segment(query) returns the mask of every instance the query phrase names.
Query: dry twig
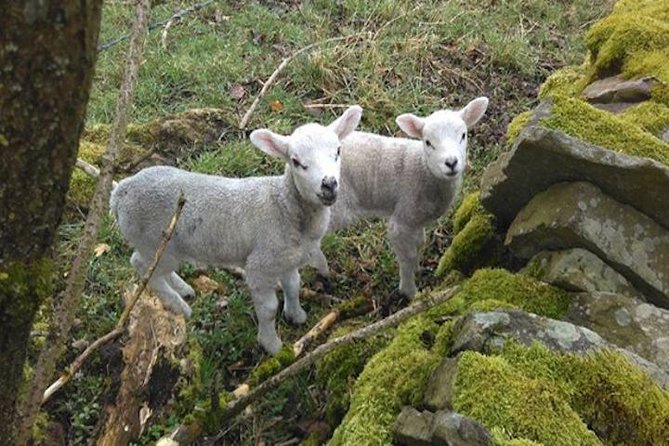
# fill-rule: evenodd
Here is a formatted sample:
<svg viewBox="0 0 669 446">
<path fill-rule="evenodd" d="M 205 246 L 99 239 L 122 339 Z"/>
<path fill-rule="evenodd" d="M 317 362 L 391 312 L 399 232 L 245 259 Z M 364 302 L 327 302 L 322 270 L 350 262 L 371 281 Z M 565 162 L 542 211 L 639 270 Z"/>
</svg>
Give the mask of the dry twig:
<svg viewBox="0 0 669 446">
<path fill-rule="evenodd" d="M 142 278 L 138 286 L 132 296 L 127 303 L 114 329 L 95 341 L 69 365 L 57 381 L 47 388 L 43 395 L 42 404 L 46 402 L 53 394 L 69 381 L 72 377 L 81 367 L 92 353 L 102 346 L 120 336 L 124 331 L 132 310 L 134 306 L 141 294 L 145 289 L 161 258 L 173 233 L 177 223 L 181 215 L 185 201 L 182 193 L 179 198 L 175 212 L 167 228 L 163 233 L 163 237 L 150 266 Z"/>
<path fill-rule="evenodd" d="M 337 41 L 356 39 L 358 39 L 367 33 L 360 33 L 352 35 L 336 37 L 327 39 L 305 46 L 283 60 L 267 80 L 249 108 L 242 118 L 239 125 L 239 129 L 245 129 L 251 116 L 262 98 L 274 83 L 280 74 L 290 62 L 300 55 L 313 49 L 320 46 Z"/>
<path fill-rule="evenodd" d="M 101 173 L 100 174 L 100 169 L 82 159 L 77 158 L 75 166 L 80 169 L 89 176 L 93 178 L 99 178 Z M 118 182 L 112 180 L 112 189 L 117 188 Z"/>
<path fill-rule="evenodd" d="M 63 297 L 55 311 L 53 324 L 46 346 L 39 356 L 35 370 L 35 375 L 29 393 L 21 406 L 22 420 L 19 430 L 19 444 L 24 444 L 28 442 L 32 425 L 39 410 L 43 391 L 53 374 L 58 357 L 62 354 L 73 322 L 75 310 L 84 287 L 87 267 L 103 216 L 106 212 L 113 183 L 113 166 L 126 131 L 135 82 L 142 57 L 150 12 L 150 0 L 138 0 L 136 4 L 135 15 L 122 83 L 117 103 L 109 141 L 102 157 L 102 165 L 97 185 L 86 221 L 82 238 L 68 276 Z"/>
<path fill-rule="evenodd" d="M 219 419 L 221 423 L 241 413 L 246 407 L 266 394 L 287 379 L 296 375 L 332 351 L 345 345 L 374 336 L 387 329 L 398 325 L 408 319 L 450 299 L 458 292 L 459 287 L 455 286 L 446 290 L 420 300 L 382 320 L 325 343 L 251 390 L 228 403 Z M 189 444 L 196 440 L 202 433 L 202 425 L 197 421 L 190 424 L 178 426 L 167 439 L 174 441 L 178 445 Z"/>
</svg>

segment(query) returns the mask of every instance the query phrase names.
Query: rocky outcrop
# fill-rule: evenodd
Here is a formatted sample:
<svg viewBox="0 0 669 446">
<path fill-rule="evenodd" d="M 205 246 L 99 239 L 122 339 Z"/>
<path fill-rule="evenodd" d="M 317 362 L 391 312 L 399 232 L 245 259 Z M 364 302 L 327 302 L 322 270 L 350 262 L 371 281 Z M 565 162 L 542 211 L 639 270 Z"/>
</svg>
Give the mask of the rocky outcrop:
<svg viewBox="0 0 669 446">
<path fill-rule="evenodd" d="M 669 233 L 654 221 L 630 206 L 621 204 L 590 183 L 576 182 L 556 184 L 533 198 L 516 217 L 506 234 L 506 243 L 513 252 L 520 257 L 529 259 L 539 251 L 582 247 L 596 254 L 637 287 L 655 304 L 669 308 Z"/>
<path fill-rule="evenodd" d="M 669 229 L 669 213 L 667 209 L 669 198 L 666 193 L 669 188 L 669 167 L 655 161 L 614 152 L 594 145 L 585 143 L 564 133 L 540 127 L 529 127 L 522 132 L 511 151 L 504 153 L 485 170 L 481 185 L 481 201 L 484 207 L 495 216 L 500 227 L 506 228 L 525 204 L 536 194 L 556 183 L 570 181 L 587 181 L 598 185 L 605 193 L 619 201 L 631 205 L 663 226 Z"/>
<path fill-rule="evenodd" d="M 594 292 L 592 293 L 580 293 L 575 296 L 565 319 L 580 326 L 585 327 L 597 332 L 600 336 L 609 342 L 636 354 L 650 361 L 669 373 L 669 310 L 661 309 L 653 305 L 622 295 L 604 292 Z"/>
<path fill-rule="evenodd" d="M 487 446 L 491 444 L 491 436 L 486 428 L 471 418 L 453 412 L 440 410 L 435 413 L 428 411 L 421 412 L 411 407 L 404 407 L 397 419 L 393 428 L 395 435 L 396 442 L 401 445 L 412 446 L 428 446 L 432 445 L 443 446 Z"/>
<path fill-rule="evenodd" d="M 641 293 L 634 288 L 625 278 L 591 252 L 581 248 L 574 248 L 556 251 L 542 251 L 535 255 L 525 267 L 524 271 L 540 280 L 568 291 L 577 292 L 591 292 L 602 291 L 620 294 L 640 299 L 644 299 Z"/>
<path fill-rule="evenodd" d="M 510 339 L 527 346 L 537 341 L 556 352 L 584 354 L 606 348 L 620 352 L 631 362 L 646 372 L 663 388 L 669 390 L 669 375 L 659 367 L 635 353 L 621 348 L 607 341 L 603 337 L 591 330 L 563 321 L 543 317 L 517 310 L 508 310 L 471 314 L 462 319 L 456 328 L 452 342 L 451 355 L 470 350 L 490 354 L 498 352 Z M 426 401 L 428 407 L 443 408 L 436 394 Z M 455 364 L 443 365 L 438 370 L 447 370 Z M 448 395 L 442 391 L 441 395 L 447 400 Z"/>
<path fill-rule="evenodd" d="M 646 78 L 628 80 L 619 75 L 595 81 L 586 87 L 582 94 L 587 101 L 594 104 L 625 104 L 632 105 L 639 102 L 645 101 L 651 98 L 652 79 Z"/>
</svg>

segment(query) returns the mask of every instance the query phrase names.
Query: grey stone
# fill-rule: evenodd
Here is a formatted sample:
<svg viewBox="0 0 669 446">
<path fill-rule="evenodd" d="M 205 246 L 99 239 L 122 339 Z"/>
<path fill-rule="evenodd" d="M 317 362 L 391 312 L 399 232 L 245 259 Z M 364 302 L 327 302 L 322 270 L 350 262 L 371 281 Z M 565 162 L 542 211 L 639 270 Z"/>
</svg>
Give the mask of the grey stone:
<svg viewBox="0 0 669 446">
<path fill-rule="evenodd" d="M 434 414 L 428 411 L 422 412 L 406 405 L 402 410 L 394 424 L 393 429 L 397 443 L 409 446 L 427 446 L 431 445 L 432 435 L 432 423 Z"/>
<path fill-rule="evenodd" d="M 574 248 L 557 251 L 542 251 L 535 255 L 530 261 L 524 270 L 541 280 L 568 291 L 581 292 L 607 291 L 642 299 L 643 295 L 638 291 L 621 275 L 609 266 L 594 254 L 587 250 L 579 248 Z"/>
<path fill-rule="evenodd" d="M 616 76 L 595 81 L 586 87 L 582 93 L 583 97 L 591 103 L 616 103 L 621 102 L 636 103 L 651 99 L 652 78 L 647 78 L 628 80 L 624 79 L 620 74 Z"/>
<path fill-rule="evenodd" d="M 588 181 L 597 185 L 607 194 L 619 201 L 633 206 L 663 226 L 669 229 L 669 167 L 653 160 L 626 155 L 582 142 L 561 132 L 530 125 L 519 136 L 511 151 L 504 153 L 485 170 L 481 184 L 481 200 L 484 207 L 496 216 L 499 227 L 505 229 L 524 205 L 537 193 L 558 182 L 571 181 Z M 535 112 L 535 118 L 550 112 L 550 102 L 544 102 Z"/>
<path fill-rule="evenodd" d="M 444 446 L 489 446 L 491 442 L 491 436 L 487 429 L 475 420 L 457 413 L 446 411 L 438 411 L 434 413 L 427 411 L 421 412 L 411 407 L 404 406 L 393 427 L 396 443 L 408 446 L 425 446 L 429 445 Z"/>
<path fill-rule="evenodd" d="M 576 182 L 555 184 L 545 191 L 536 195 L 519 213 L 509 228 L 505 242 L 514 254 L 522 258 L 529 258 L 541 251 L 580 247 L 591 251 L 622 275 L 656 305 L 669 308 L 669 232 L 654 221 L 630 206 L 621 204 L 590 183 Z"/>
<path fill-rule="evenodd" d="M 454 330 L 453 346 L 451 352 L 452 356 L 462 351 L 472 350 L 488 354 L 498 352 L 509 339 L 528 346 L 537 341 L 554 351 L 580 354 L 584 354 L 604 348 L 615 350 L 626 356 L 628 360 L 647 373 L 662 389 L 669 390 L 669 375 L 660 367 L 635 353 L 612 344 L 590 329 L 575 325 L 569 322 L 554 320 L 518 310 L 508 310 L 483 313 L 473 313 L 460 320 Z"/>
<path fill-rule="evenodd" d="M 491 436 L 488 430 L 478 422 L 473 419 L 454 412 L 439 411 L 434 414 L 432 430 L 433 431 L 432 444 L 438 446 L 487 446 L 491 444 Z"/>
<path fill-rule="evenodd" d="M 620 114 L 629 108 L 633 106 L 638 105 L 637 103 L 623 102 L 617 102 L 613 103 L 597 103 L 591 104 L 596 108 L 606 111 L 613 114 Z"/>
<path fill-rule="evenodd" d="M 604 292 L 594 292 L 590 293 L 580 293 L 575 296 L 567 315 L 566 319 L 571 322 L 590 329 L 596 332 L 606 340 L 613 344 L 637 354 L 669 372 L 669 311 L 638 300 L 617 294 Z"/>
<path fill-rule="evenodd" d="M 452 409 L 452 392 L 453 386 L 457 373 L 457 366 L 458 362 L 456 358 L 445 357 L 430 378 L 425 394 L 424 404 L 427 409 L 431 410 Z"/>
</svg>

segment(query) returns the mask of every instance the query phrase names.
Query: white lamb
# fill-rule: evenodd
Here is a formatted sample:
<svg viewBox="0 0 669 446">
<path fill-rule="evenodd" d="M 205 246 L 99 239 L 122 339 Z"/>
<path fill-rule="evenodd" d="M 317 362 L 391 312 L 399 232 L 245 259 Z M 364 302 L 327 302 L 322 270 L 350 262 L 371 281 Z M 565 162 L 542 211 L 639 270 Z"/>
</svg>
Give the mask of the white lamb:
<svg viewBox="0 0 669 446">
<path fill-rule="evenodd" d="M 447 211 L 461 188 L 463 173 L 467 164 L 467 130 L 479 121 L 487 109 L 488 100 L 485 96 L 472 101 L 460 111 L 444 110 L 438 111 L 423 119 L 410 113 L 397 116 L 396 123 L 408 135 L 419 140 L 388 137 L 362 132 L 354 132 L 343 141 L 340 196 L 333 208 L 329 231 L 334 231 L 352 224 L 361 219 L 376 217 L 388 220 L 388 238 L 399 264 L 400 274 L 399 292 L 411 298 L 417 291 L 414 276 L 418 261 L 419 250 L 424 240 L 424 227 L 436 220 Z M 310 262 L 323 276 L 330 276 L 327 262 L 320 248 L 312 254 Z"/>
<path fill-rule="evenodd" d="M 162 232 L 173 214 L 180 191 L 185 194 L 186 203 L 173 236 L 149 284 L 167 308 L 190 317 L 191 310 L 184 298 L 195 294 L 193 289 L 175 272 L 184 261 L 220 267 L 240 267 L 244 269 L 246 281 L 251 293 L 258 320 L 258 339 L 263 348 L 275 354 L 282 345 L 274 327 L 278 303 L 274 287 L 279 281 L 284 292 L 284 314 L 289 321 L 299 324 L 306 322 L 306 314 L 299 302 L 300 277 L 297 269 L 306 264 L 312 251 L 318 247 L 330 221 L 330 207 L 336 200 L 340 175 L 340 141 L 357 127 L 363 110 L 358 106 L 352 106 L 327 127 L 312 123 L 299 127 L 289 136 L 278 135 L 266 129 L 255 130 L 250 136 L 252 143 L 265 152 L 286 161 L 285 173 L 280 176 L 256 177 L 237 179 L 193 173 L 165 166 L 147 168 L 120 182 L 110 198 L 110 207 L 122 233 L 134 248 L 131 263 L 141 275 L 145 272 L 160 242 Z"/>
</svg>

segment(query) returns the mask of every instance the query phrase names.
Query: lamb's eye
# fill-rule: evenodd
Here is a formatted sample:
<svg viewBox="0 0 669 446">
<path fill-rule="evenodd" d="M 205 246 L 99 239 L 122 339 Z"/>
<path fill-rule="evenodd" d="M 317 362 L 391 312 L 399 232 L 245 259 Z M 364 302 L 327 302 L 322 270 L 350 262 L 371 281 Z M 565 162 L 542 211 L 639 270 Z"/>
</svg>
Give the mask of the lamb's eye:
<svg viewBox="0 0 669 446">
<path fill-rule="evenodd" d="M 292 158 L 292 162 L 294 166 L 295 167 L 299 167 L 306 171 L 307 167 L 308 166 L 303 165 L 297 158 Z"/>
<path fill-rule="evenodd" d="M 429 140 L 425 140 L 425 142 L 427 146 L 428 147 L 434 148 L 433 147 L 432 143 Z"/>
<path fill-rule="evenodd" d="M 466 136 L 466 132 L 463 132 L 461 136 L 461 142 L 465 140 Z"/>
<path fill-rule="evenodd" d="M 340 157 L 341 153 L 341 146 L 338 146 L 336 155 L 336 159 L 338 159 Z"/>
</svg>

